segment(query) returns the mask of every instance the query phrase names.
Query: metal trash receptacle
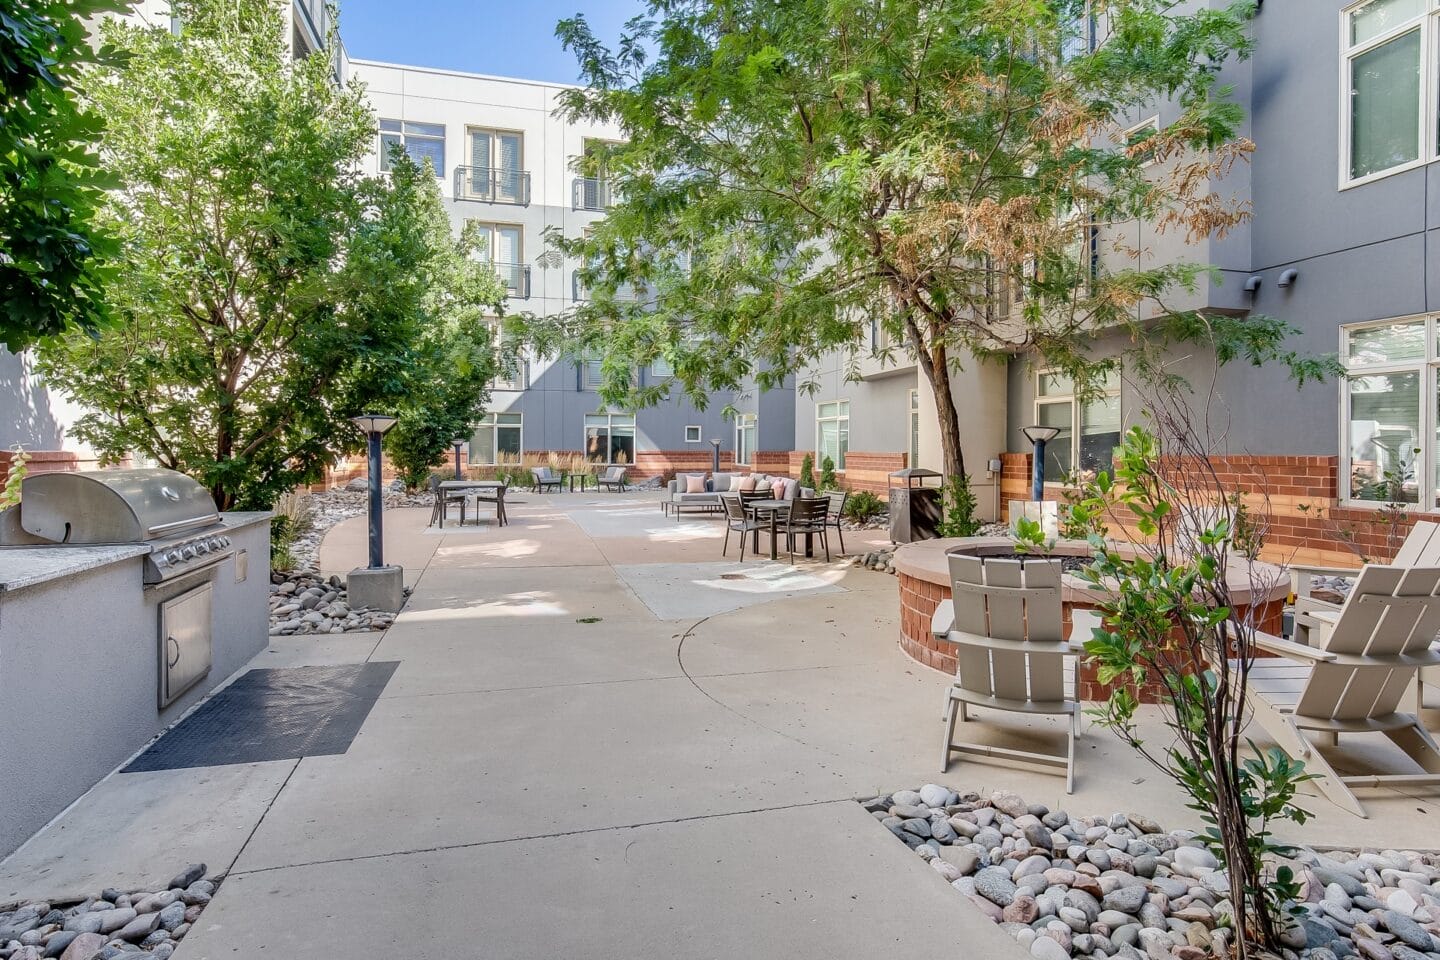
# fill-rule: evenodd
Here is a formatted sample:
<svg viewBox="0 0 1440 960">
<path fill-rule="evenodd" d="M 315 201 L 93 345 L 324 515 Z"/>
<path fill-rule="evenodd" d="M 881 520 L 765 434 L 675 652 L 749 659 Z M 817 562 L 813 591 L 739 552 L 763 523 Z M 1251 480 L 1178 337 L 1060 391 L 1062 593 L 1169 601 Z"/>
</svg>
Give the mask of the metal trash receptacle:
<svg viewBox="0 0 1440 960">
<path fill-rule="evenodd" d="M 909 468 L 889 474 L 888 498 L 890 525 L 890 539 L 896 543 L 908 543 L 920 540 L 936 538 L 942 517 L 941 489 L 938 481 L 944 478 L 941 473 L 923 468 Z M 933 478 L 935 485 L 925 485 Z"/>
</svg>

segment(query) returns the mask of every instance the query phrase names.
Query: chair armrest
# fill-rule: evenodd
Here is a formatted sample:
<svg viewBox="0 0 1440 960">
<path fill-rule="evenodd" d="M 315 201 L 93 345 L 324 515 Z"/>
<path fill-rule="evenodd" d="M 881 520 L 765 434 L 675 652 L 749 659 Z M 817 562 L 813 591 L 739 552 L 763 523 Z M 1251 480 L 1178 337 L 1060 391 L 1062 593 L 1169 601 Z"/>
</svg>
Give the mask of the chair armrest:
<svg viewBox="0 0 1440 960">
<path fill-rule="evenodd" d="M 954 614 L 952 600 L 941 600 L 932 616 L 931 629 L 932 635 L 938 638 L 944 638 L 952 631 L 954 623 Z"/>
<path fill-rule="evenodd" d="M 1256 646 L 1260 649 L 1289 659 L 1316 663 L 1334 661 L 1335 655 L 1319 649 L 1256 631 L 1255 640 Z"/>
</svg>

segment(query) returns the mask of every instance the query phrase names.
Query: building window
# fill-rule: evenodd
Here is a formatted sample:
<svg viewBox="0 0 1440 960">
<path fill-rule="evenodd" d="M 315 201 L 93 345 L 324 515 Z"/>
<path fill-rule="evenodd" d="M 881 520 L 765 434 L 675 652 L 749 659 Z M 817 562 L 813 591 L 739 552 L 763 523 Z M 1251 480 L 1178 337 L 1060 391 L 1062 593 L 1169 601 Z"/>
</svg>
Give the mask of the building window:
<svg viewBox="0 0 1440 960">
<path fill-rule="evenodd" d="M 457 180 L 462 198 L 503 203 L 524 204 L 529 202 L 528 178 L 523 169 L 523 135 L 519 132 L 469 127 L 467 131 L 467 146 L 469 153 L 469 165 Z"/>
<path fill-rule="evenodd" d="M 592 414 L 584 417 L 586 459 L 592 464 L 634 464 L 636 431 L 634 415 L 620 414 Z"/>
<path fill-rule="evenodd" d="M 1061 35 L 1060 56 L 1061 62 L 1067 62 L 1081 56 L 1087 55 L 1096 49 L 1097 25 L 1094 14 L 1088 2 L 1080 6 L 1079 10 L 1062 18 L 1061 23 Z"/>
<path fill-rule="evenodd" d="M 753 463 L 758 433 L 758 417 L 754 414 L 741 414 L 736 417 L 735 434 L 735 463 L 742 465 L 749 465 Z"/>
<path fill-rule="evenodd" d="M 1347 9 L 1342 19 L 1343 79 L 1344 101 L 1341 105 L 1344 180 L 1359 181 L 1437 157 L 1436 134 L 1432 124 L 1437 102 L 1433 83 L 1422 82 L 1435 70 L 1437 36 L 1435 22 L 1440 0 L 1366 0 Z"/>
<path fill-rule="evenodd" d="M 1348 374 L 1342 385 L 1342 476 L 1349 478 L 1342 485 L 1342 496 L 1353 501 L 1420 503 L 1422 489 L 1428 490 L 1426 508 L 1437 506 L 1436 488 L 1440 472 L 1434 465 L 1440 454 L 1440 442 L 1434 432 L 1440 425 L 1438 415 L 1427 438 L 1426 411 L 1439 415 L 1437 382 L 1440 372 L 1436 346 L 1435 317 L 1342 328 L 1342 355 Z"/>
<path fill-rule="evenodd" d="M 920 432 L 920 415 L 919 392 L 912 389 L 909 393 L 909 458 L 907 466 L 912 467 L 918 466 L 919 462 Z"/>
<path fill-rule="evenodd" d="M 849 444 L 849 400 L 821 403 L 817 405 L 817 458 L 823 465 L 824 457 L 830 457 L 837 470 L 845 470 L 845 460 Z"/>
<path fill-rule="evenodd" d="M 517 298 L 528 298 L 530 271 L 523 258 L 523 229 L 520 225 L 477 221 L 473 220 L 468 223 L 476 231 L 480 246 L 479 257 L 492 264 L 497 274 L 505 284 L 509 296 Z"/>
<path fill-rule="evenodd" d="M 658 382 L 666 381 L 671 379 L 675 376 L 673 366 L 667 359 L 661 358 L 656 358 L 649 365 L 649 376 L 653 381 Z"/>
<path fill-rule="evenodd" d="M 1046 483 L 1065 483 L 1079 475 L 1090 476 L 1111 466 L 1114 450 L 1120 443 L 1122 428 L 1120 390 L 1117 376 L 1109 375 L 1097 395 L 1081 402 L 1076 399 L 1073 381 L 1066 375 L 1052 370 L 1038 373 L 1035 406 L 1035 424 L 1057 428 L 1061 432 L 1046 445 L 1044 472 Z"/>
<path fill-rule="evenodd" d="M 686 443 L 698 443 L 702 442 L 702 427 L 699 425 L 687 425 L 684 430 L 685 440 Z"/>
<path fill-rule="evenodd" d="M 436 177 L 443 177 L 445 169 L 445 125 L 438 124 L 382 119 L 378 122 L 380 126 L 380 171 L 385 172 L 390 170 L 391 146 L 398 145 L 417 163 L 429 162 Z"/>
<path fill-rule="evenodd" d="M 1156 151 L 1153 139 L 1160 132 L 1158 117 L 1152 117 L 1132 127 L 1125 132 L 1125 145 L 1128 151 L 1134 150 L 1134 158 L 1144 166 L 1148 166 L 1156 162 Z"/>
<path fill-rule="evenodd" d="M 469 463 L 479 465 L 519 463 L 523 452 L 522 433 L 522 413 L 489 413 L 478 425 L 469 446 Z"/>
</svg>

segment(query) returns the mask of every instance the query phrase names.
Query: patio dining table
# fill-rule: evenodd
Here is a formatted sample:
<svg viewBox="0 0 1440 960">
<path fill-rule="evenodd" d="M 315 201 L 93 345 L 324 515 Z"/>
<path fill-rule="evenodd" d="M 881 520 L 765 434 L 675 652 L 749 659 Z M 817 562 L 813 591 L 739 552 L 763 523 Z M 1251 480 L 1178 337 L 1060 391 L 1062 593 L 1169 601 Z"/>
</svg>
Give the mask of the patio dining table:
<svg viewBox="0 0 1440 960">
<path fill-rule="evenodd" d="M 769 557 L 772 561 L 777 559 L 778 518 L 783 513 L 789 512 L 790 501 L 784 500 L 769 499 L 748 501 L 745 505 L 745 510 L 752 511 L 758 515 L 768 513 L 769 517 Z"/>
<path fill-rule="evenodd" d="M 501 498 L 506 487 L 505 482 L 494 480 L 444 480 L 439 484 L 442 495 L 447 491 L 499 490 Z M 439 528 L 444 529 L 445 511 L 441 510 Z M 503 504 L 497 507 L 497 517 L 503 509 Z M 477 507 L 477 526 L 478 524 L 478 505 Z"/>
</svg>

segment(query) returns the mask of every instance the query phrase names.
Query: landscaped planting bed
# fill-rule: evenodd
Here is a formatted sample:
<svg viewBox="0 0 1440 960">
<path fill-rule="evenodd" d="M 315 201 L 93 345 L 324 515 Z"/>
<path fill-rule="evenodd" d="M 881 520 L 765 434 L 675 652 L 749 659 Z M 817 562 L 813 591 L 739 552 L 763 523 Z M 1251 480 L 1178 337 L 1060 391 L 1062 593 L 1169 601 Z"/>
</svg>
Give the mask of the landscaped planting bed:
<svg viewBox="0 0 1440 960">
<path fill-rule="evenodd" d="M 193 863 L 163 886 L 133 890 L 106 889 L 91 897 L 77 901 L 28 901 L 0 908 L 0 956 L 9 960 L 40 960 L 45 957 L 66 960 L 96 960 L 121 957 L 127 960 L 161 960 L 168 958 L 195 923 L 217 889 L 218 881 L 205 879 L 206 865 Z"/>
<path fill-rule="evenodd" d="M 1123 957 L 1129 960 L 1196 960 L 1225 955 L 1234 942 L 1233 915 L 1226 874 L 1191 830 L 1166 830 L 1158 823 L 1134 812 L 1076 818 L 1005 792 L 960 795 L 942 786 L 932 784 L 862 801 L 864 807 L 985 914 L 1013 935 L 1038 960 L 1065 960 L 1072 957 Z M 1300 911 L 1285 937 L 1289 960 L 1330 960 L 1351 955 L 1373 960 L 1435 960 L 1440 957 L 1440 858 L 1432 852 L 1383 850 L 1340 853 L 1299 848 L 1290 863 L 1301 882 Z"/>
</svg>

